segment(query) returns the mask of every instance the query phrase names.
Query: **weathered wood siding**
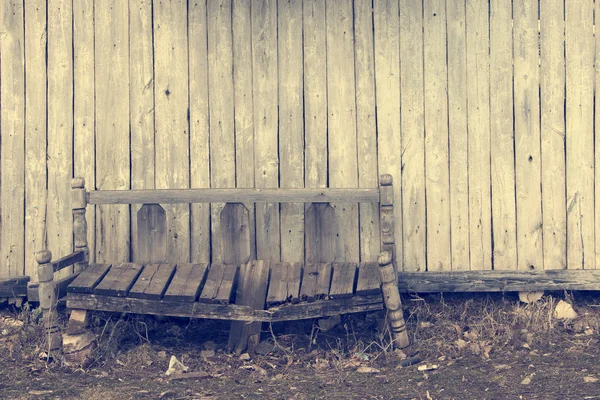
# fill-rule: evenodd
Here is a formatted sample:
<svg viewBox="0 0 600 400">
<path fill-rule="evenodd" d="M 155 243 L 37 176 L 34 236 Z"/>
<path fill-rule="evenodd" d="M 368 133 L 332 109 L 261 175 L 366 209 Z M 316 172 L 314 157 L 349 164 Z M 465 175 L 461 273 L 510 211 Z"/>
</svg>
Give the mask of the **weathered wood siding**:
<svg viewBox="0 0 600 400">
<path fill-rule="evenodd" d="M 72 176 L 84 176 L 90 189 L 281 187 L 375 187 L 380 173 L 391 173 L 395 179 L 397 261 L 404 271 L 595 269 L 600 259 L 600 164 L 599 103 L 594 96 L 600 88 L 600 69 L 593 64 L 600 50 L 594 31 L 595 2 L 507 0 L 251 0 L 3 0 L 0 9 L 0 276 L 37 275 L 33 252 L 47 247 L 59 257 L 72 248 L 69 181 Z M 317 229 L 316 208 L 293 204 L 246 204 L 252 257 L 293 262 L 304 260 L 315 239 L 304 237 Z M 223 258 L 224 237 L 212 233 L 228 220 L 219 217 L 224 204 L 165 206 L 169 261 L 200 263 Z M 334 204 L 321 210 L 337 216 L 328 228 L 336 239 L 326 252 L 340 260 L 373 260 L 379 248 L 378 209 L 370 205 Z M 109 205 L 88 208 L 90 248 L 96 260 L 124 261 L 139 257 L 136 236 L 138 206 Z"/>
</svg>

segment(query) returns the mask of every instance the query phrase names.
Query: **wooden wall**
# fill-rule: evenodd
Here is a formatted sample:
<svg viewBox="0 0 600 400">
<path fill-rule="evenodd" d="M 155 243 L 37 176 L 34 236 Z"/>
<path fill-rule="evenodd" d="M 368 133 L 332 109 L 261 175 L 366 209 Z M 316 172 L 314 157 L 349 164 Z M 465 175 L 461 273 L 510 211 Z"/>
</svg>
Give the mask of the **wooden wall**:
<svg viewBox="0 0 600 400">
<path fill-rule="evenodd" d="M 396 236 L 399 246 L 398 261 L 406 271 L 442 270 L 596 268 L 600 260 L 600 212 L 595 212 L 600 201 L 599 146 L 600 103 L 593 98 L 600 76 L 594 65 L 600 46 L 593 32 L 594 1 L 458 0 L 2 0 L 0 12 L 0 276 L 35 275 L 34 251 L 48 247 L 57 257 L 68 253 L 72 246 L 69 188 L 71 176 L 84 176 L 90 189 L 121 189 L 209 187 L 374 187 L 381 172 L 395 176 Z M 263 259 L 294 261 L 304 260 L 304 204 L 249 206 L 254 255 Z M 200 262 L 211 258 L 211 228 L 218 229 L 221 205 L 166 206 L 170 236 L 169 260 Z M 136 206 L 101 206 L 88 209 L 91 251 L 97 260 L 125 260 L 136 255 Z M 377 209 L 370 205 L 333 204 L 338 222 L 338 257 L 351 260 L 374 259 L 379 247 Z"/>
</svg>

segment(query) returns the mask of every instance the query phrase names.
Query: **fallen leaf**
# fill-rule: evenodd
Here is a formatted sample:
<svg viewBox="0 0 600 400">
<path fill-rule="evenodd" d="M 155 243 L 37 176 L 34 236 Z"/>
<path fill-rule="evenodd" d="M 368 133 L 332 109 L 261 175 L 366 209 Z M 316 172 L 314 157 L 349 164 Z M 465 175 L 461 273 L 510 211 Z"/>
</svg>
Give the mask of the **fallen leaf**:
<svg viewBox="0 0 600 400">
<path fill-rule="evenodd" d="M 531 378 L 529 377 L 527 377 L 523 379 L 521 383 L 523 385 L 527 385 L 531 383 Z"/>
<path fill-rule="evenodd" d="M 502 364 L 494 366 L 494 369 L 497 371 L 499 371 L 511 369 L 511 366 L 505 364 Z"/>
<path fill-rule="evenodd" d="M 189 368 L 182 363 L 173 355 L 170 360 L 168 370 L 164 373 L 168 376 L 175 373 L 179 373 L 186 372 Z"/>
<path fill-rule="evenodd" d="M 51 394 L 54 392 L 51 390 L 31 390 L 33 391 L 29 391 L 28 394 L 33 395 L 39 396 Z"/>
<path fill-rule="evenodd" d="M 585 376 L 583 379 L 585 383 L 594 383 L 598 381 L 600 379 L 590 376 Z"/>
<path fill-rule="evenodd" d="M 568 303 L 561 299 L 557 304 L 555 308 L 554 313 L 555 318 L 560 319 L 576 319 L 578 316 L 577 312 L 573 309 L 572 305 Z"/>
<path fill-rule="evenodd" d="M 360 366 L 356 371 L 356 372 L 361 373 L 379 373 L 380 371 L 378 369 L 370 367 L 364 366 Z"/>
</svg>

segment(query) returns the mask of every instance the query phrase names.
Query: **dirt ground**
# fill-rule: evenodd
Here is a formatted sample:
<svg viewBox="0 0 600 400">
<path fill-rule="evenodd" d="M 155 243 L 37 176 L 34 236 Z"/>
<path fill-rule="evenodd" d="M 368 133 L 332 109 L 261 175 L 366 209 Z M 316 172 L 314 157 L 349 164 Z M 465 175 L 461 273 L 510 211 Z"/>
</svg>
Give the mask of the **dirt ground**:
<svg viewBox="0 0 600 400">
<path fill-rule="evenodd" d="M 0 306 L 0 399 L 7 399 L 274 399 L 600 399 L 600 295 L 577 293 L 551 293 L 535 304 L 523 304 L 513 295 L 408 296 L 404 298 L 410 333 L 414 344 L 404 352 L 392 350 L 382 311 L 344 316 L 336 327 L 324 332 L 314 320 L 263 327 L 263 342 L 256 351 L 241 357 L 226 353 L 228 322 L 176 319 L 94 313 L 91 324 L 98 338 L 95 361 L 86 369 L 63 366 L 61 360 L 46 360 L 38 310 L 28 307 Z M 572 303 L 579 316 L 572 320 L 558 320 L 553 313 L 560 299 Z M 164 374 L 173 355 L 189 368 L 184 379 L 171 379 Z M 416 364 L 407 366 L 406 356 Z"/>
</svg>

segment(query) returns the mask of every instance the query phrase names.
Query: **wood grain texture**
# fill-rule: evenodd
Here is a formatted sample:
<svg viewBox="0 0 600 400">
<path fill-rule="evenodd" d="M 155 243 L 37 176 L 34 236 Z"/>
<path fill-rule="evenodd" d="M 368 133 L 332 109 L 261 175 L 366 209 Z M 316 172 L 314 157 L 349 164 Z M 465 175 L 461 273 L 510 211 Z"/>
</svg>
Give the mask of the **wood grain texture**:
<svg viewBox="0 0 600 400">
<path fill-rule="evenodd" d="M 358 269 L 358 275 L 355 294 L 359 296 L 375 295 L 381 293 L 381 280 L 379 270 L 379 264 L 376 262 L 364 262 L 359 264 Z"/>
<path fill-rule="evenodd" d="M 74 91 L 73 118 L 74 122 L 73 143 L 74 148 L 73 159 L 73 177 L 84 177 L 87 189 L 96 187 L 95 164 L 95 75 L 89 72 L 94 70 L 95 61 L 94 46 L 94 29 L 90 28 L 94 25 L 94 0 L 85 0 L 73 2 L 73 38 L 73 77 Z M 95 206 L 86 207 L 86 218 L 88 226 L 88 239 L 89 257 L 91 262 L 95 262 L 96 210 Z"/>
<path fill-rule="evenodd" d="M 402 159 L 401 176 L 393 176 L 396 180 L 396 186 L 401 188 L 402 203 L 397 202 L 398 209 L 402 209 L 402 235 L 396 235 L 399 246 L 402 250 L 402 257 L 396 261 L 401 269 L 407 271 L 418 271 L 426 269 L 426 233 L 425 210 L 425 141 L 423 75 L 424 71 L 423 62 L 423 25 L 422 2 L 416 2 L 409 0 L 400 0 L 400 52 L 402 56 L 400 61 L 401 109 Z"/>
<path fill-rule="evenodd" d="M 80 273 L 78 277 L 68 286 L 68 293 L 92 293 L 95 288 L 108 272 L 111 267 L 111 264 L 90 264 L 83 273 Z"/>
<path fill-rule="evenodd" d="M 279 186 L 278 127 L 278 89 L 277 40 L 277 2 L 273 0 L 252 0 L 252 57 L 254 120 L 254 134 L 255 188 L 275 188 Z M 280 261 L 280 234 L 279 205 L 272 203 L 256 205 L 256 228 L 257 258 L 272 261 Z"/>
<path fill-rule="evenodd" d="M 340 262 L 336 262 L 332 264 L 333 271 L 331 285 L 329 292 L 329 298 L 334 299 L 350 298 L 353 296 L 357 269 L 357 263 Z"/>
<path fill-rule="evenodd" d="M 234 102 L 232 67 L 232 49 L 231 0 L 207 1 L 208 13 L 208 52 L 210 131 L 210 148 L 211 188 L 235 188 L 236 169 L 235 164 Z M 213 262 L 224 262 L 219 257 L 223 255 L 220 249 L 224 248 L 225 244 L 219 243 L 221 236 L 220 215 L 224 204 L 213 204 L 211 207 L 213 240 L 212 245 Z"/>
<path fill-rule="evenodd" d="M 513 39 L 514 77 L 514 105 L 516 189 L 518 269 L 543 269 L 542 214 L 541 181 L 541 164 L 539 74 L 539 53 L 538 6 L 526 0 L 514 0 L 513 5 L 514 24 Z"/>
<path fill-rule="evenodd" d="M 386 173 L 391 174 L 395 179 L 400 179 L 402 145 L 400 126 L 400 46 L 398 33 L 400 28 L 398 1 L 386 0 L 375 0 L 373 4 L 374 20 L 374 35 L 376 100 L 378 140 L 378 171 L 380 175 Z M 395 223 L 395 236 L 400 244 L 402 236 L 402 218 L 401 207 L 396 207 Z M 398 205 L 402 204 L 401 199 L 401 185 L 394 185 L 394 200 Z M 399 245 L 399 252 L 395 255 L 398 260 L 402 260 L 402 247 Z"/>
<path fill-rule="evenodd" d="M 109 296 L 124 297 L 128 295 L 129 291 L 136 281 L 142 271 L 143 267 L 141 264 L 133 263 L 122 263 L 112 266 L 99 284 L 94 288 L 93 293 L 95 294 Z"/>
<path fill-rule="evenodd" d="M 154 126 L 155 122 L 154 113 L 154 57 L 152 11 L 152 0 L 130 0 L 129 4 L 130 14 L 129 20 L 130 26 L 130 69 L 129 73 L 130 79 L 129 87 L 130 99 L 131 173 L 131 189 L 155 189 L 155 137 Z M 132 259 L 142 261 L 140 251 L 138 247 L 138 225 L 137 216 L 141 207 L 135 206 L 131 208 Z"/>
<path fill-rule="evenodd" d="M 189 94 L 190 130 L 189 146 L 190 158 L 190 184 L 192 188 L 210 188 L 209 107 L 208 60 L 208 41 L 206 0 L 195 0 L 188 3 Z M 191 216 L 191 261 L 195 263 L 210 261 L 210 235 L 211 231 L 210 218 L 210 204 L 192 204 L 190 208 Z"/>
<path fill-rule="evenodd" d="M 302 16 L 302 0 L 283 0 L 278 2 L 277 20 L 278 76 L 279 139 L 280 179 L 280 188 L 304 188 L 304 120 L 303 97 Z M 300 262 L 304 260 L 304 203 L 299 203 L 280 204 L 281 255 L 281 259 L 290 262 Z"/>
<path fill-rule="evenodd" d="M 512 70 L 512 5 L 506 1 L 493 0 L 490 5 L 490 111 L 491 147 L 492 214 L 493 228 L 493 268 L 499 270 L 514 269 L 517 264 L 516 233 L 515 187 L 513 115 Z"/>
<path fill-rule="evenodd" d="M 594 44 L 592 20 L 593 1 L 583 1 L 579 4 L 565 2 L 566 34 L 566 158 L 567 206 L 567 242 L 568 268 L 577 269 L 595 269 L 594 216 L 594 151 L 593 132 Z"/>
<path fill-rule="evenodd" d="M 327 187 L 327 165 L 328 161 L 327 142 L 327 85 L 325 0 L 305 0 L 303 6 L 303 30 L 304 88 L 305 172 L 305 187 L 312 188 L 322 188 Z"/>
<path fill-rule="evenodd" d="M 37 281 L 37 263 L 34 256 L 36 252 L 45 249 L 46 187 L 47 174 L 46 165 L 46 150 L 47 146 L 46 131 L 46 110 L 47 106 L 46 85 L 47 81 L 46 66 L 47 25 L 46 20 L 46 1 L 31 1 L 25 10 L 25 54 L 26 66 L 25 74 L 26 80 L 25 91 L 25 194 L 25 240 L 24 244 L 25 264 L 24 272 L 33 281 Z"/>
<path fill-rule="evenodd" d="M 208 269 L 208 263 L 203 263 L 201 264 L 177 264 L 175 273 L 164 295 L 164 299 L 167 300 L 189 302 L 194 302 L 198 297 L 205 281 Z"/>
<path fill-rule="evenodd" d="M 372 6 L 369 2 L 354 2 L 355 63 L 356 107 L 357 135 L 358 181 L 358 187 L 370 188 L 378 186 L 376 118 L 375 109 L 375 83 L 374 46 Z M 378 208 L 377 204 L 359 204 L 360 244 L 360 260 L 375 260 L 380 250 Z"/>
<path fill-rule="evenodd" d="M 329 263 L 335 261 L 337 257 L 337 252 L 336 233 L 338 232 L 337 221 L 335 211 L 331 205 L 327 203 L 313 203 L 308 206 L 305 216 L 306 229 L 305 236 L 305 251 L 306 263 Z"/>
<path fill-rule="evenodd" d="M 234 0 L 232 4 L 233 68 L 235 143 L 236 188 L 251 188 L 255 186 L 254 177 L 255 172 L 254 159 L 254 130 L 253 97 L 252 54 L 251 3 L 246 0 Z M 248 227 L 251 240 L 250 245 L 251 259 L 256 259 L 256 248 L 255 205 L 247 202 L 245 206 L 248 211 Z"/>
<path fill-rule="evenodd" d="M 137 236 L 133 239 L 136 243 L 136 247 L 138 250 L 136 261 L 142 263 L 159 263 L 166 262 L 168 252 L 167 245 L 167 235 L 166 214 L 164 209 L 158 204 L 144 204 L 136 214 L 136 228 Z"/>
<path fill-rule="evenodd" d="M 469 234 L 470 268 L 474 270 L 492 270 L 491 182 L 490 143 L 490 78 L 489 35 L 489 4 L 475 0 L 468 0 L 466 6 L 466 35 L 468 118 L 468 157 L 467 161 L 469 166 Z"/>
<path fill-rule="evenodd" d="M 449 152 L 448 143 L 447 67 L 444 61 L 446 57 L 446 19 L 445 5 L 443 1 L 424 2 L 424 67 L 425 132 L 426 200 L 427 224 L 427 271 L 451 270 L 452 252 L 450 238 L 450 196 L 448 162 Z"/>
<path fill-rule="evenodd" d="M 202 303 L 219 304 L 229 304 L 231 298 L 234 281 L 235 281 L 238 274 L 238 269 L 237 265 L 218 264 L 211 264 L 207 278 L 199 298 L 198 302 Z"/>
<path fill-rule="evenodd" d="M 295 262 L 297 263 L 271 263 L 270 269 L 269 287 L 266 302 L 267 307 L 288 302 L 296 303 L 299 301 L 301 278 L 302 277 L 303 263 Z"/>
<path fill-rule="evenodd" d="M 189 188 L 189 134 L 188 111 L 189 106 L 187 21 L 180 16 L 187 14 L 187 2 L 183 0 L 161 0 L 154 3 L 154 40 L 155 52 L 161 56 L 155 58 L 155 128 L 156 188 Z M 190 257 L 190 225 L 188 205 L 165 205 L 167 220 L 167 260 L 171 262 L 188 262 Z"/>
<path fill-rule="evenodd" d="M 451 230 L 452 270 L 470 270 L 469 247 L 469 215 L 468 158 L 467 100 L 466 20 L 465 1 L 453 0 L 448 0 L 446 4 L 447 45 L 448 113 L 450 202 L 450 222 Z"/>
<path fill-rule="evenodd" d="M 564 1 L 547 1 L 540 4 L 540 50 L 541 54 L 540 73 L 541 119 L 541 152 L 543 172 L 542 177 L 543 251 L 544 269 L 563 269 L 567 268 L 566 256 L 567 252 L 566 207 L 565 131 L 565 112 L 564 103 L 565 99 L 564 20 Z"/>
<path fill-rule="evenodd" d="M 219 215 L 219 231 L 213 233 L 213 241 L 219 240 L 214 249 L 217 254 L 213 254 L 213 259 L 226 264 L 246 264 L 251 258 L 251 239 L 249 225 L 249 212 L 242 203 L 227 203 Z"/>
<path fill-rule="evenodd" d="M 171 280 L 175 271 L 175 264 L 146 264 L 141 273 L 129 292 L 130 297 L 159 300 L 164 294 Z"/>
<path fill-rule="evenodd" d="M 331 283 L 332 271 L 332 263 L 315 263 L 313 264 L 305 264 L 300 291 L 300 299 L 303 301 L 307 300 L 310 301 L 321 299 L 328 296 Z"/>
<path fill-rule="evenodd" d="M 329 163 L 328 168 L 329 186 L 335 188 L 354 187 L 358 186 L 358 178 L 356 130 L 356 112 L 353 22 L 352 2 L 348 0 L 326 2 L 327 48 L 328 138 Z M 337 237 L 337 252 L 338 260 L 351 261 L 359 261 L 359 244 L 358 206 L 354 204 L 342 203 L 334 203 L 338 230 Z"/>
<path fill-rule="evenodd" d="M 95 51 L 96 122 L 96 189 L 130 189 L 129 112 L 129 47 L 128 26 L 128 3 L 123 1 L 110 0 L 95 3 L 94 7 Z M 114 262 L 129 260 L 130 236 L 130 212 L 128 206 L 101 206 L 96 208 L 96 261 L 101 262 L 107 261 Z M 118 27 L 120 29 L 105 29 L 109 26 Z"/>
</svg>

